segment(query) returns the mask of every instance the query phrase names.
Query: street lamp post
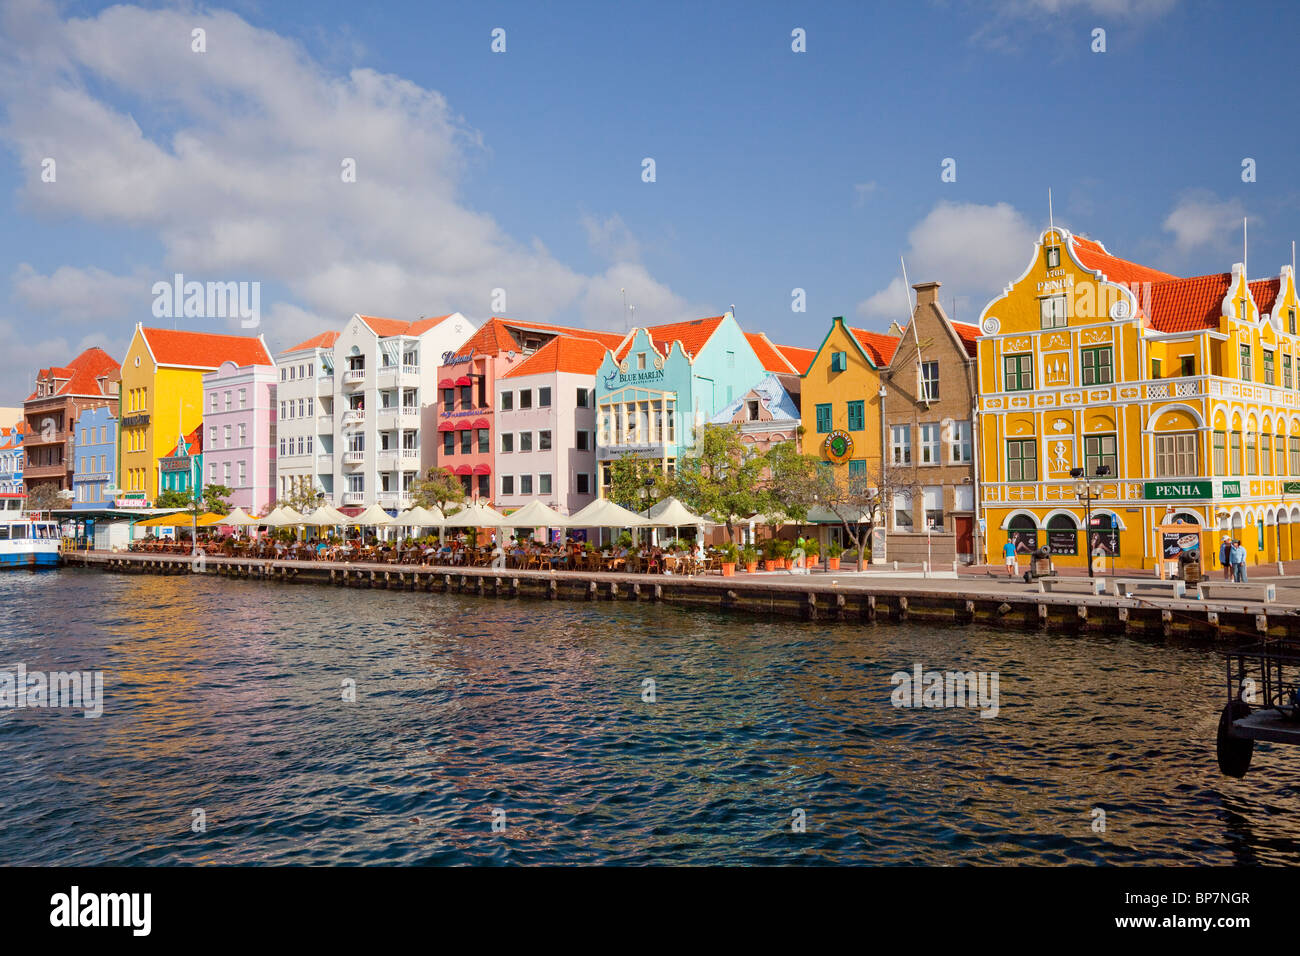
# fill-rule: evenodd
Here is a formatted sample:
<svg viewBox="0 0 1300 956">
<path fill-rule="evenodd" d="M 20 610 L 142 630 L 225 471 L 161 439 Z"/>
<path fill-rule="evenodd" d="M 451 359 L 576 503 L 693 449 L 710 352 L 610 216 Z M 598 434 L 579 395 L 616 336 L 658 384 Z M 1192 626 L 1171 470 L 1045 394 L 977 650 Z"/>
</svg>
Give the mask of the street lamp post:
<svg viewBox="0 0 1300 956">
<path fill-rule="evenodd" d="M 1094 578 L 1095 574 L 1089 544 L 1089 536 L 1092 518 L 1092 502 L 1102 496 L 1103 490 L 1101 483 L 1087 481 L 1084 468 L 1075 468 L 1070 470 L 1070 475 L 1075 481 L 1074 492 L 1085 507 L 1085 526 L 1084 530 L 1085 542 L 1085 556 L 1087 563 L 1089 577 Z M 1108 465 L 1098 465 L 1094 476 L 1100 478 L 1109 475 L 1110 469 Z"/>
</svg>

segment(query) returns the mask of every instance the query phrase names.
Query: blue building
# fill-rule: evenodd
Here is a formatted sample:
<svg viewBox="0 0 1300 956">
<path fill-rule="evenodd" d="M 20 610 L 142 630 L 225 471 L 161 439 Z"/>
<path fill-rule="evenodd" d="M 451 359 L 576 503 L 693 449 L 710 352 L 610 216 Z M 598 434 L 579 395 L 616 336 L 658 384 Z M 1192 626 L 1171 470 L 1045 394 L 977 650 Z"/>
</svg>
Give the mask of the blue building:
<svg viewBox="0 0 1300 956">
<path fill-rule="evenodd" d="M 75 423 L 73 458 L 73 510 L 100 510 L 111 506 L 111 499 L 104 491 L 116 486 L 117 438 L 117 421 L 110 407 L 106 405 L 82 410 Z"/>
<path fill-rule="evenodd" d="M 23 422 L 12 427 L 0 428 L 0 493 L 24 493 L 23 479 L 24 451 L 23 447 L 24 429 Z"/>
<path fill-rule="evenodd" d="M 158 486 L 160 491 L 176 491 L 192 497 L 202 493 L 202 424 L 188 435 L 178 436 L 178 441 L 169 454 L 159 459 L 158 463 L 159 471 Z"/>
</svg>

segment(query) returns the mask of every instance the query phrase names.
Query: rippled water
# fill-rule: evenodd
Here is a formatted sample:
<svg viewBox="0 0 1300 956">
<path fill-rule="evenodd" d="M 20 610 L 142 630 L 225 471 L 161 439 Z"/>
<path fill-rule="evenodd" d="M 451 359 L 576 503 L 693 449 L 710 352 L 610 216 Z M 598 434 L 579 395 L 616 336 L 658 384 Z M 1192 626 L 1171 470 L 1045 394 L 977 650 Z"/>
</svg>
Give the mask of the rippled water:
<svg viewBox="0 0 1300 956">
<path fill-rule="evenodd" d="M 1294 814 L 1300 752 L 1263 744 L 1245 781 L 1219 776 L 1213 751 L 1223 665 L 1209 647 L 1113 638 L 908 626 L 853 627 L 744 620 L 661 607 L 500 600 L 181 577 L 120 576 L 67 570 L 0 575 L 0 668 L 104 670 L 105 714 L 97 720 L 64 711 L 0 710 L 2 864 L 282 863 L 1300 863 L 1300 822 Z M 890 705 L 891 673 L 924 667 L 999 672 L 1000 714 L 986 721 L 971 709 L 900 709 Z M 1095 806 L 1106 810 L 1106 833 L 1091 829 Z M 347 678 L 357 681 L 357 703 L 340 699 Z M 195 808 L 206 812 L 207 832 L 191 832 Z M 807 832 L 791 832 L 794 809 L 806 813 Z M 642 701 L 644 679 L 655 680 L 656 702 Z M 492 832 L 493 809 L 504 811 L 505 832 Z"/>
</svg>

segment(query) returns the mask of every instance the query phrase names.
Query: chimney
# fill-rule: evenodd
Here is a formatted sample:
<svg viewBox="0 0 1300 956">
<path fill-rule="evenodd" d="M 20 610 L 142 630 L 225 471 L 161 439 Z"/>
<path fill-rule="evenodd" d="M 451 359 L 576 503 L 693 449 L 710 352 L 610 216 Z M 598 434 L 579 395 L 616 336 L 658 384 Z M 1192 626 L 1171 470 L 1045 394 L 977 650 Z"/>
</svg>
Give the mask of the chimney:
<svg viewBox="0 0 1300 956">
<path fill-rule="evenodd" d="M 933 281 L 913 284 L 912 288 L 917 292 L 917 306 L 918 308 L 928 305 L 936 304 L 938 299 L 938 290 L 941 284 L 939 281 Z"/>
</svg>

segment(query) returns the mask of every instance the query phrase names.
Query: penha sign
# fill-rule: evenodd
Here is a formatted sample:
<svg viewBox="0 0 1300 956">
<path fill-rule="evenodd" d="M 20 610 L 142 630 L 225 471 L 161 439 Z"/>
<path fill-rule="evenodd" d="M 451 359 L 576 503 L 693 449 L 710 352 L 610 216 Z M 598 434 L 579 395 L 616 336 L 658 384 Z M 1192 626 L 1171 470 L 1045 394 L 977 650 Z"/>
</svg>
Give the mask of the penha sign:
<svg viewBox="0 0 1300 956">
<path fill-rule="evenodd" d="M 1151 481 L 1144 483 L 1144 497 L 1150 500 L 1209 500 L 1217 498 L 1235 498 L 1241 495 L 1240 481 L 1233 480 L 1214 479 L 1210 480 L 1185 480 Z"/>
</svg>

